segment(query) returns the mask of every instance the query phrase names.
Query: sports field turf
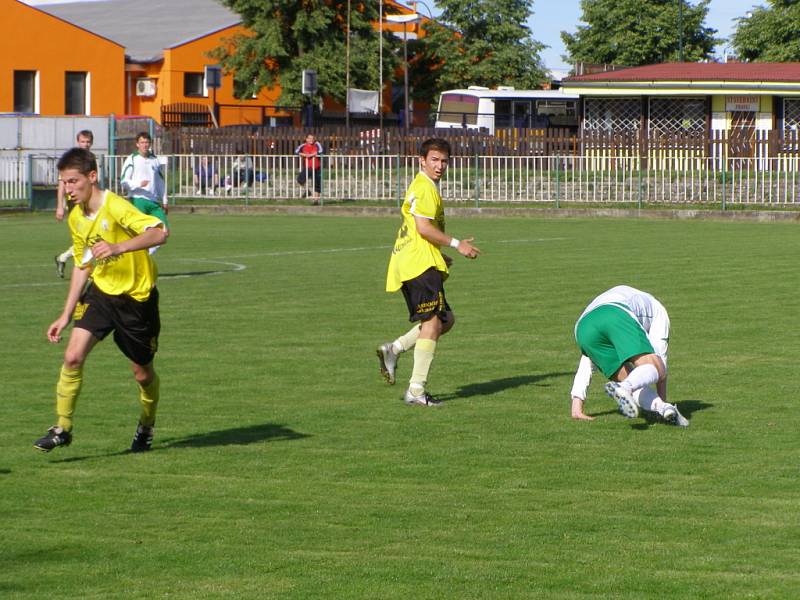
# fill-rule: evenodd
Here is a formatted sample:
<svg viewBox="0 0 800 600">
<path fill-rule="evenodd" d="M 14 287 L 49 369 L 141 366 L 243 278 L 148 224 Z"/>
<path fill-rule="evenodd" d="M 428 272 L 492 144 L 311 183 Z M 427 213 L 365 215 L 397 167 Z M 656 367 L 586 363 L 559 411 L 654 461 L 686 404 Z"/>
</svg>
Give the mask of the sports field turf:
<svg viewBox="0 0 800 600">
<path fill-rule="evenodd" d="M 800 521 L 798 373 L 798 293 L 800 232 L 794 223 L 609 219 L 448 219 L 448 229 L 461 238 L 473 235 L 485 254 L 477 261 L 457 260 L 445 288 L 458 323 L 439 345 L 429 387 L 445 404 L 438 408 L 407 407 L 400 400 L 413 357 L 402 356 L 396 387 L 380 379 L 374 348 L 408 329 L 402 296 L 383 292 L 386 263 L 399 218 L 366 217 L 173 214 L 171 242 L 158 252 L 163 329 L 157 363 L 162 380 L 162 398 L 152 453 L 127 454 L 140 409 L 129 367 L 110 339 L 98 346 L 87 363 L 72 445 L 43 455 L 31 447 L 53 422 L 54 389 L 64 347 L 48 344 L 44 331 L 61 309 L 68 283 L 57 279 L 51 257 L 67 245 L 67 230 L 49 215 L 0 216 L 2 415 L 0 435 L 0 598 L 395 598 L 400 599 L 797 598 L 800 593 Z M 569 419 L 569 392 L 578 357 L 572 334 L 575 318 L 594 295 L 620 282 L 643 288 L 661 299 L 671 314 L 670 398 L 692 422 L 687 430 L 620 416 L 596 376 L 587 404 L 591 424 Z"/>
</svg>

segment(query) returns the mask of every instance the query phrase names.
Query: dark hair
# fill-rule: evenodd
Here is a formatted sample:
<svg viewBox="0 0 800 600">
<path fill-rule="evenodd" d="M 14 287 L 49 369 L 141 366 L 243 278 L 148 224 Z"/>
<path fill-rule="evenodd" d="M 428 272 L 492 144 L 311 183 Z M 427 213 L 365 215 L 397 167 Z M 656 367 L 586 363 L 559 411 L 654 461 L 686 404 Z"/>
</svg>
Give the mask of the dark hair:
<svg viewBox="0 0 800 600">
<path fill-rule="evenodd" d="M 152 138 L 150 134 L 146 131 L 142 131 L 138 133 L 137 132 L 136 139 L 138 143 L 138 140 L 143 138 L 152 143 Z"/>
<path fill-rule="evenodd" d="M 94 154 L 86 149 L 75 147 L 67 151 L 62 155 L 57 164 L 57 170 L 62 171 L 69 169 L 76 169 L 83 175 L 88 176 L 90 172 L 97 171 L 97 162 Z"/>
<path fill-rule="evenodd" d="M 82 137 L 88 138 L 91 143 L 93 143 L 94 138 L 93 134 L 91 130 L 86 129 L 78 132 L 76 136 L 76 140 Z"/>
<path fill-rule="evenodd" d="M 436 150 L 440 152 L 445 153 L 449 156 L 451 155 L 451 146 L 447 140 L 439 138 L 429 138 L 422 143 L 419 150 L 419 156 L 425 158 L 431 150 Z"/>
</svg>

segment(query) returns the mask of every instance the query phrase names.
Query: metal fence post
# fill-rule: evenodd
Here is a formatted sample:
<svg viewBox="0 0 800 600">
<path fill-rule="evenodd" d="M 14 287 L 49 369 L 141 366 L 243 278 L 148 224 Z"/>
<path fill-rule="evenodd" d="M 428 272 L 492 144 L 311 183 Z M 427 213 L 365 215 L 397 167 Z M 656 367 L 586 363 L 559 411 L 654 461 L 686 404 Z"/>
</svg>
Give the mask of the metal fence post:
<svg viewBox="0 0 800 600">
<path fill-rule="evenodd" d="M 400 154 L 396 154 L 396 166 L 395 170 L 397 175 L 396 184 L 396 196 L 397 208 L 401 207 L 402 190 L 401 185 L 401 158 Z"/>
<path fill-rule="evenodd" d="M 637 201 L 638 209 L 641 210 L 642 206 L 643 183 L 642 168 L 643 164 L 639 161 L 637 172 Z"/>
<path fill-rule="evenodd" d="M 727 182 L 727 178 L 726 173 L 727 172 L 726 165 L 723 165 L 722 172 L 722 210 L 725 211 L 726 209 Z"/>
<path fill-rule="evenodd" d="M 561 189 L 560 174 L 561 169 L 560 169 L 562 157 L 556 156 L 555 164 L 556 176 L 556 198 L 555 203 L 556 209 L 560 209 L 560 193 Z"/>
<path fill-rule="evenodd" d="M 476 208 L 480 208 L 480 182 L 479 161 L 478 150 L 475 146 L 474 153 L 474 168 L 475 172 L 474 181 L 474 186 L 475 204 Z"/>
<path fill-rule="evenodd" d="M 32 154 L 28 154 L 26 158 L 27 177 L 26 188 L 27 195 L 28 201 L 28 206 L 29 210 L 33 210 L 33 158 Z"/>
</svg>

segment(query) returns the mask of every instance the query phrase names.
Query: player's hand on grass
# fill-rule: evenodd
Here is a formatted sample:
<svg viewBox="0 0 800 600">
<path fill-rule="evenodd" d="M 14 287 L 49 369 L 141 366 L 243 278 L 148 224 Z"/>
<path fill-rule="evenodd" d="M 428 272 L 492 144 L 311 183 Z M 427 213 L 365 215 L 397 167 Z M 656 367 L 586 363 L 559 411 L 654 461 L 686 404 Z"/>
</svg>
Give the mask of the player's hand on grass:
<svg viewBox="0 0 800 600">
<path fill-rule="evenodd" d="M 571 417 L 576 420 L 593 421 L 595 418 L 584 413 L 583 408 L 584 404 L 584 400 L 573 396 L 572 399 L 572 404 Z"/>
<path fill-rule="evenodd" d="M 467 258 L 474 259 L 481 253 L 480 249 L 472 244 L 473 239 L 475 238 L 471 237 L 472 238 L 465 238 L 460 241 L 457 249 L 459 253 Z"/>
</svg>

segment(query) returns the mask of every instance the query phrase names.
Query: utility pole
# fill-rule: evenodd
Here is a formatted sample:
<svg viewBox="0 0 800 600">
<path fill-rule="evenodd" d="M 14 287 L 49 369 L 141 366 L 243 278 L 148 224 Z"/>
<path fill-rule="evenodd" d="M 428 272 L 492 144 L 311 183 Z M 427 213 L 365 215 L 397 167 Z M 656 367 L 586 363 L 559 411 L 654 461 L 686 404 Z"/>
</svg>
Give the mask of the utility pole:
<svg viewBox="0 0 800 600">
<path fill-rule="evenodd" d="M 684 38 L 683 15 L 683 0 L 678 0 L 679 8 L 678 14 L 679 20 L 679 52 L 680 62 L 684 62 Z"/>
</svg>

